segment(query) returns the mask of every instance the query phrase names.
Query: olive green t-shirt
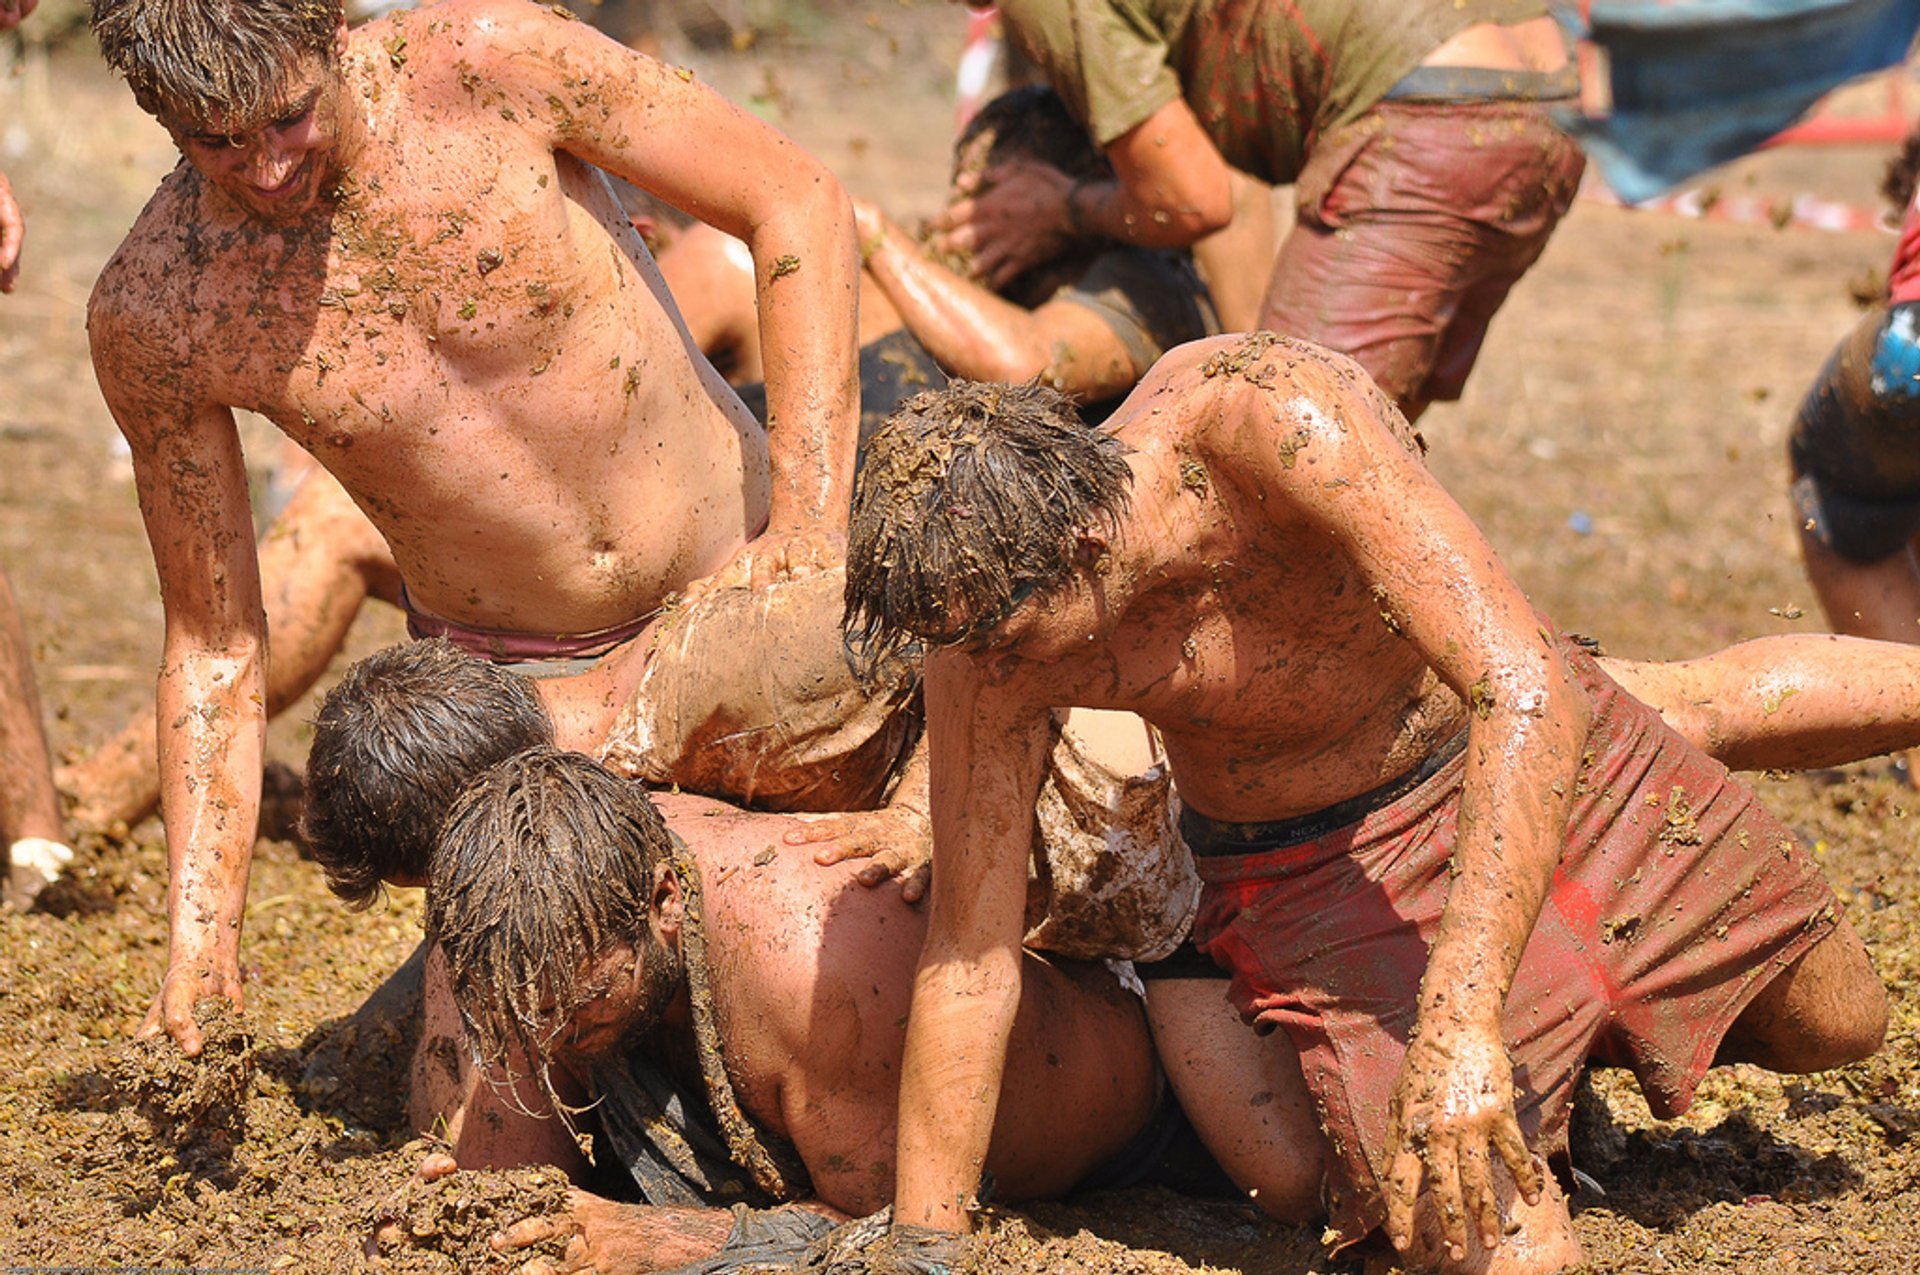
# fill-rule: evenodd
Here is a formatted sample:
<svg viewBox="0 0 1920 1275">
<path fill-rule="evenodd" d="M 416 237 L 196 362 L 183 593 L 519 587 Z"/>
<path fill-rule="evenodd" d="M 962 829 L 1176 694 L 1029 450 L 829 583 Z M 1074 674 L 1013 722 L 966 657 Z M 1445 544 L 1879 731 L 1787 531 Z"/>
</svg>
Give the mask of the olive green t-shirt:
<svg viewBox="0 0 1920 1275">
<path fill-rule="evenodd" d="M 1547 13 L 1545 0 L 1001 0 L 999 8 L 1011 40 L 1043 70 L 1070 110 L 1103 148 L 1182 94 L 1229 163 L 1274 184 L 1294 181 L 1316 136 L 1360 116 L 1440 44 L 1475 23 L 1516 23 Z"/>
</svg>

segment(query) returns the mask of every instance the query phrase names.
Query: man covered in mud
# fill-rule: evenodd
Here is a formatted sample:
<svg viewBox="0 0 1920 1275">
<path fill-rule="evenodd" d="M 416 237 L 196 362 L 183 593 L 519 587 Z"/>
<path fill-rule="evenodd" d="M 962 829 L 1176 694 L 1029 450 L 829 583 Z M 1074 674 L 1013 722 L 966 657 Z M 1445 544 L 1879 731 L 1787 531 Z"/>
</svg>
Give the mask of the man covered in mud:
<svg viewBox="0 0 1920 1275">
<path fill-rule="evenodd" d="M 855 499 L 848 567 L 850 636 L 876 660 L 912 640 L 932 645 L 926 664 L 936 882 L 903 1068 L 895 1225 L 964 1232 L 990 1126 L 1006 1026 L 1018 993 L 1021 900 L 1045 721 L 1059 704 L 1129 709 L 1159 728 L 1183 806 L 1180 827 L 1205 883 L 1193 940 L 1230 974 L 1234 1007 L 1267 1032 L 1282 1028 L 1318 1109 L 1336 1249 L 1382 1228 L 1408 1260 L 1445 1269 L 1556 1270 L 1579 1259 L 1564 1201 L 1534 1155 L 1562 1149 L 1572 1081 L 1589 1056 L 1634 1067 L 1656 1113 L 1678 1113 L 1714 1061 L 1746 1060 L 1783 1071 L 1821 1070 L 1872 1052 L 1885 1030 L 1884 992 L 1816 867 L 1742 786 L 1606 676 L 1578 645 L 1554 640 L 1475 527 L 1427 474 L 1405 420 L 1350 361 L 1300 342 L 1262 334 L 1185 346 L 1164 358 L 1102 432 L 1085 428 L 1044 388 L 962 385 L 912 401 L 872 443 Z"/>
<path fill-rule="evenodd" d="M 1077 399 L 1090 419 L 1111 409 L 1167 348 L 1218 331 L 1204 287 L 1181 254 L 1115 244 L 1077 245 L 996 295 L 936 260 L 869 202 L 855 200 L 865 259 L 859 309 L 860 433 L 865 437 L 910 394 L 945 383 L 947 372 L 973 379 L 1024 380 L 1036 375 Z M 276 715 L 311 688 L 337 653 L 360 606 L 371 597 L 398 605 L 400 578 L 383 538 L 329 475 L 304 479 L 281 516 L 261 537 L 258 553 L 272 659 L 266 678 L 267 711 Z M 630 188 L 624 192 L 693 340 L 735 387 L 751 411 L 764 420 L 766 396 L 752 256 L 744 243 Z M 956 144 L 956 177 L 999 159 L 1028 156 L 1072 174 L 1096 171 L 1104 162 L 1052 92 L 1038 87 L 1002 94 L 975 116 Z M 61 786 L 74 796 L 73 818 L 84 829 L 136 823 L 157 806 L 156 721 L 148 709 L 79 763 L 60 771 Z M 620 702 L 619 671 L 604 665 L 593 675 L 603 688 L 590 702 Z M 576 683 L 549 678 L 543 688 L 552 696 L 580 697 Z M 603 742 L 584 731 L 569 734 L 569 745 L 589 750 Z M 645 643 L 636 643 L 606 662 L 645 659 Z M 660 773 L 659 778 L 692 787 L 689 775 Z M 735 790 L 711 793 L 742 801 L 750 794 Z M 838 630 L 838 594 L 827 624 Z"/>
<path fill-rule="evenodd" d="M 1112 162 L 1116 176 L 1063 177 L 1029 164 L 998 165 L 976 177 L 976 197 L 945 212 L 936 245 L 971 256 L 978 275 L 996 285 L 1056 253 L 1067 240 L 1095 237 L 1142 245 L 1185 246 L 1229 225 L 1234 213 L 1233 170 L 1294 187 L 1297 221 L 1275 260 L 1258 324 L 1353 356 L 1413 419 L 1431 402 L 1458 399 L 1492 317 L 1571 204 L 1584 162 L 1578 147 L 1550 123 L 1544 103 L 1578 94 L 1561 35 L 1542 0 L 1001 0 L 997 7 L 1010 39 L 1044 74 Z M 1206 261 L 1209 279 L 1269 269 L 1266 260 L 1235 262 L 1232 236 L 1208 244 L 1226 258 Z"/>
<path fill-rule="evenodd" d="M 531 1221 L 507 1238 L 517 1245 L 572 1227 L 591 1254 L 668 1265 L 717 1248 L 731 1226 L 728 1204 L 810 1198 L 843 1212 L 870 1213 L 890 1189 L 899 1056 L 925 911 L 856 884 L 853 873 L 773 850 L 800 821 L 671 792 L 653 795 L 580 756 L 551 750 L 552 727 L 528 679 L 430 641 L 389 648 L 358 662 L 329 694 L 315 732 L 316 781 L 308 813 L 314 846 L 333 883 L 428 884 L 429 928 L 446 960 L 458 1014 L 430 1015 L 415 1072 L 416 1114 L 457 1109 L 469 1083 L 441 1061 L 454 1056 L 482 1059 L 491 1080 L 451 1125 L 459 1165 L 553 1163 L 580 1174 L 585 1165 L 560 1113 L 589 1101 L 601 1171 L 619 1173 L 649 1208 L 637 1210 L 578 1195 L 569 1217 Z M 1034 959 L 1012 1056 L 1012 1093 L 992 1163 L 1013 1198 L 1058 1194 L 1088 1181 L 1118 1186 L 1166 1173 L 1199 1185 L 1205 1160 L 1177 1106 L 1158 1084 L 1141 1006 L 1100 966 Z M 655 1134 L 663 1107 L 677 1133 Z M 484 773 L 454 810 L 454 795 Z"/>
<path fill-rule="evenodd" d="M 853 228 L 846 197 L 828 172 L 785 139 L 672 68 L 631 52 L 556 12 L 517 0 L 455 0 L 346 31 L 337 4 L 302 0 L 97 0 L 94 24 L 105 56 L 173 135 L 186 161 L 165 180 L 94 289 L 89 325 L 99 382 L 129 443 L 168 618 L 159 685 L 163 810 L 169 831 L 171 948 L 167 977 L 144 1026 L 196 1047 L 189 1006 L 205 994 L 239 1000 L 238 939 L 256 811 L 264 701 L 260 588 L 233 409 L 263 413 L 331 470 L 392 547 L 415 631 L 446 634 L 493 658 L 588 662 L 642 633 L 669 595 L 703 581 L 767 580 L 836 559 L 854 447 Z M 763 431 L 692 348 L 650 260 L 594 166 L 620 175 L 740 237 L 755 258 L 773 427 Z"/>
</svg>

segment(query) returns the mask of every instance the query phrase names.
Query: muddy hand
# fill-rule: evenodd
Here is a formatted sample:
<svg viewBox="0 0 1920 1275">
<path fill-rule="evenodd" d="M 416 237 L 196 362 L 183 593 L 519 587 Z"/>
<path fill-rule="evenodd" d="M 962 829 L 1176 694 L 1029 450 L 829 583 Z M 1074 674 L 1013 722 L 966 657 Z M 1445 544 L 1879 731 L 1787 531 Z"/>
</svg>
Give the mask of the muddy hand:
<svg viewBox="0 0 1920 1275">
<path fill-rule="evenodd" d="M 891 807 L 881 810 L 849 813 L 810 819 L 785 834 L 786 845 L 818 845 L 813 860 L 824 866 L 863 857 L 872 860 L 856 876 L 861 885 L 875 888 L 890 879 L 900 879 L 903 900 L 912 904 L 925 896 L 931 881 L 931 830 L 924 818 L 902 808 Z"/>
<path fill-rule="evenodd" d="M 424 1156 L 414 1176 L 387 1196 L 374 1212 L 374 1230 L 363 1247 L 363 1252 L 369 1263 L 383 1270 L 387 1265 L 382 1251 L 405 1240 L 402 1223 L 412 1197 L 423 1187 L 438 1181 L 457 1171 L 457 1163 L 453 1156 L 437 1150 Z"/>
<path fill-rule="evenodd" d="M 187 1057 L 199 1056 L 203 1045 L 202 1034 L 194 1018 L 193 1007 L 199 1000 L 209 997 L 224 997 L 238 1010 L 243 1008 L 240 980 L 235 958 L 198 958 L 187 956 L 171 961 L 160 990 L 136 1034 L 137 1038 L 149 1038 L 164 1033 L 176 1041 Z"/>
<path fill-rule="evenodd" d="M 17 279 L 20 255 L 24 238 L 24 220 L 4 172 L 0 172 L 0 293 L 11 293 Z M 5 23 L 0 21 L 0 29 L 4 29 Z M 0 5 L 4 5 L 5 0 L 0 0 Z"/>
<path fill-rule="evenodd" d="M 933 223 L 936 247 L 952 255 L 971 254 L 974 276 L 998 290 L 1027 270 L 1059 255 L 1071 236 L 1066 208 L 1073 180 L 1049 165 L 1023 159 L 995 165 L 979 178 L 976 193 L 953 202 Z"/>
<path fill-rule="evenodd" d="M 1512 1067 L 1497 1026 L 1427 1025 L 1411 1041 L 1394 1097 L 1386 1228 L 1389 1239 L 1405 1255 L 1416 1240 L 1416 1207 L 1424 1197 L 1439 1219 L 1442 1237 L 1454 1261 L 1465 1258 L 1469 1220 L 1474 1224 L 1483 1246 L 1491 1251 L 1500 1243 L 1504 1230 L 1494 1185 L 1489 1147 L 1505 1163 L 1527 1204 L 1538 1203 L 1545 1185 L 1541 1168 L 1527 1149 L 1515 1114 Z"/>
</svg>

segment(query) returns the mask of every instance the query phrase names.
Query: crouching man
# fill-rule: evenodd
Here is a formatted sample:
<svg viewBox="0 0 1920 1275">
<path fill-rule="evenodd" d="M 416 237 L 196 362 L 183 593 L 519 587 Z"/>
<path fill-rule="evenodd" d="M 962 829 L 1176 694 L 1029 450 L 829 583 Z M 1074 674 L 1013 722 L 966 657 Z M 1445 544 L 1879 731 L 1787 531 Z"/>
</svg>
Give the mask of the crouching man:
<svg viewBox="0 0 1920 1275">
<path fill-rule="evenodd" d="M 857 488 L 848 561 L 850 633 L 875 655 L 924 640 L 936 885 L 902 1070 L 896 1225 L 963 1231 L 989 1143 L 1025 967 L 1020 952 L 1025 867 L 1050 711 L 1063 704 L 1132 710 L 1159 728 L 1184 808 L 1180 827 L 1205 883 L 1193 939 L 1232 975 L 1230 996 L 1244 1017 L 1294 1048 L 1319 1114 L 1336 1249 L 1382 1228 L 1409 1261 L 1449 1269 L 1551 1271 L 1580 1260 L 1565 1204 L 1536 1156 L 1563 1148 L 1572 1082 L 1589 1056 L 1634 1068 L 1656 1113 L 1678 1114 L 1715 1061 L 1745 1060 L 1787 1072 L 1825 1069 L 1872 1052 L 1885 1030 L 1884 992 L 1818 869 L 1745 787 L 1609 678 L 1583 649 L 1554 639 L 1476 528 L 1425 471 L 1406 421 L 1351 362 L 1308 345 L 1262 334 L 1197 343 L 1169 353 L 1100 432 L 1082 426 L 1058 396 L 1038 387 L 963 385 L 913 399 L 873 441 Z"/>
</svg>

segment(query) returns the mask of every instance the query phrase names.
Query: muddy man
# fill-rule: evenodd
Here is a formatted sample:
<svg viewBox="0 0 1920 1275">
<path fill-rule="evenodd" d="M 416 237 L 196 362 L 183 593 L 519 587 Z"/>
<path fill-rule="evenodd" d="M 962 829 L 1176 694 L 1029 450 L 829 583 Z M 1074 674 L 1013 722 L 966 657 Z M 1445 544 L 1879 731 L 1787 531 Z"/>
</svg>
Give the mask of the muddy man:
<svg viewBox="0 0 1920 1275">
<path fill-rule="evenodd" d="M 1268 1035 L 1223 1036 L 1205 1065 L 1265 1076 L 1305 1123 L 1286 1144 L 1320 1144 L 1336 1248 L 1383 1230 L 1412 1264 L 1454 1271 L 1552 1272 L 1580 1258 L 1565 1203 L 1535 1157 L 1562 1149 L 1573 1081 L 1589 1056 L 1634 1068 L 1656 1113 L 1677 1114 L 1715 1060 L 1814 1071 L 1870 1054 L 1885 1032 L 1885 993 L 1817 866 L 1747 789 L 1570 641 L 1554 638 L 1475 526 L 1427 473 L 1405 419 L 1352 361 L 1302 342 L 1258 334 L 1198 342 L 1167 354 L 1102 430 L 1087 429 L 1045 388 L 961 384 L 911 400 L 871 442 L 854 500 L 847 567 L 849 636 L 876 661 L 914 639 L 925 644 L 935 889 L 903 1061 L 895 1225 L 962 1232 L 989 1138 L 1006 1034 L 1018 996 L 1028 846 L 1050 712 L 1063 705 L 1134 711 L 1158 728 L 1183 808 L 1179 828 L 1203 881 L 1193 943 L 1229 976 L 1232 1006 Z M 1239 1177 L 1265 1207 L 1303 1221 L 1319 1212 L 1318 1178 L 1278 1160 Z"/>
<path fill-rule="evenodd" d="M 267 416 L 336 476 L 390 545 L 415 627 L 496 657 L 591 660 L 640 635 L 667 597 L 700 581 L 769 580 L 837 560 L 855 443 L 854 290 L 858 267 L 851 207 L 833 176 L 790 142 L 672 67 L 625 49 L 556 11 L 517 0 L 452 0 L 347 31 L 336 0 L 98 0 L 93 15 L 102 50 L 183 153 L 96 284 L 88 324 L 99 382 L 128 443 L 166 608 L 166 638 L 158 685 L 163 804 L 170 854 L 168 974 L 143 1027 L 198 1047 L 189 1007 L 206 994 L 240 1000 L 239 937 L 258 801 L 267 657 L 255 544 L 233 410 Z M 693 347 L 649 255 L 595 167 L 614 172 L 743 240 L 754 258 L 772 421 L 764 431 Z M 614 708 L 587 689 L 578 730 Z"/>
</svg>

